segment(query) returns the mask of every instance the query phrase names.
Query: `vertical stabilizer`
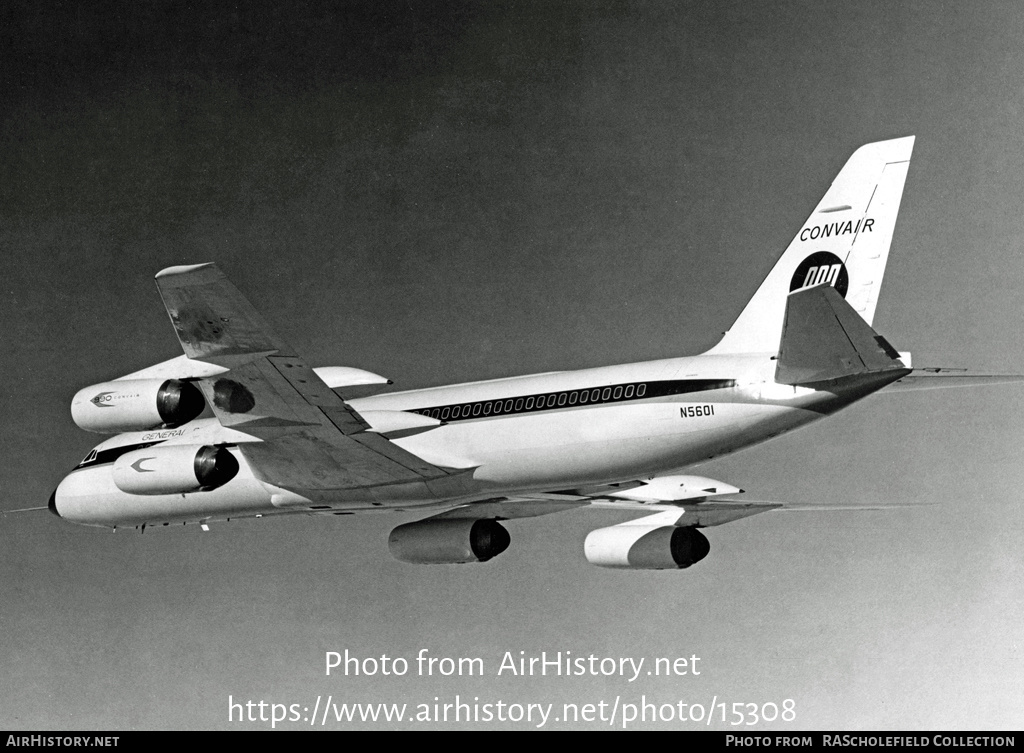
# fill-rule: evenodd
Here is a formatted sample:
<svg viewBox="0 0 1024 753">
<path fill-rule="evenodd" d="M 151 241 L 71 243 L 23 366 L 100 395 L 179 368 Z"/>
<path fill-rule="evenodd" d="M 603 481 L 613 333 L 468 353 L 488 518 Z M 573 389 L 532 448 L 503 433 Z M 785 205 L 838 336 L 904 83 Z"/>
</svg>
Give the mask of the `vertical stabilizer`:
<svg viewBox="0 0 1024 753">
<path fill-rule="evenodd" d="M 864 145 L 851 156 L 826 193 L 731 328 L 709 354 L 775 352 L 779 345 L 788 294 L 794 291 L 828 282 L 868 324 L 872 323 L 914 143 L 914 136 Z"/>
</svg>

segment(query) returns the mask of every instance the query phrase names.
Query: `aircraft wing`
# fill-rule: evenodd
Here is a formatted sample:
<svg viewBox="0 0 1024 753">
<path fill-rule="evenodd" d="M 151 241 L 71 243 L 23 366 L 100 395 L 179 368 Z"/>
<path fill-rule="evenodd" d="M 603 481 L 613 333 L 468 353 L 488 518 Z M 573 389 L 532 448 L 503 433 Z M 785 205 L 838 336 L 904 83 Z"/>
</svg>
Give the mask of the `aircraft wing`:
<svg viewBox="0 0 1024 753">
<path fill-rule="evenodd" d="M 585 507 L 636 512 L 658 513 L 673 518 L 672 525 L 707 527 L 719 525 L 763 512 L 781 508 L 782 504 L 726 499 L 718 496 L 743 491 L 736 487 L 706 478 L 694 476 L 666 476 L 643 481 L 639 480 L 552 492 L 541 492 L 469 502 L 432 517 L 436 519 L 476 519 L 489 518 L 504 520 L 532 517 Z"/>
<path fill-rule="evenodd" d="M 321 491 L 386 485 L 444 477 L 449 472 L 428 463 L 368 429 L 367 422 L 319 378 L 312 368 L 278 337 L 235 286 L 212 263 L 168 268 L 156 275 L 156 283 L 186 357 L 226 368 L 228 372 L 196 381 L 221 424 L 264 440 L 238 446 L 262 480 L 288 489 Z"/>
<path fill-rule="evenodd" d="M 735 499 L 727 496 L 743 490 L 709 478 L 693 476 L 667 476 L 644 480 L 629 481 L 554 492 L 538 492 L 520 496 L 503 497 L 467 502 L 430 519 L 486 519 L 506 520 L 533 517 L 574 509 L 585 508 L 639 512 L 657 515 L 663 525 L 706 527 L 716 526 L 768 511 L 804 512 L 871 511 L 927 506 L 931 504 L 870 503 L 866 504 L 788 503 Z"/>
<path fill-rule="evenodd" d="M 533 517 L 587 507 L 645 513 L 675 513 L 673 525 L 711 527 L 772 510 L 782 509 L 784 505 L 777 503 L 764 503 L 728 500 L 644 503 L 624 500 L 607 500 L 592 498 L 566 498 L 557 494 L 541 494 L 532 496 L 501 498 L 468 503 L 432 517 L 430 519 L 486 519 L 507 520 Z"/>
</svg>

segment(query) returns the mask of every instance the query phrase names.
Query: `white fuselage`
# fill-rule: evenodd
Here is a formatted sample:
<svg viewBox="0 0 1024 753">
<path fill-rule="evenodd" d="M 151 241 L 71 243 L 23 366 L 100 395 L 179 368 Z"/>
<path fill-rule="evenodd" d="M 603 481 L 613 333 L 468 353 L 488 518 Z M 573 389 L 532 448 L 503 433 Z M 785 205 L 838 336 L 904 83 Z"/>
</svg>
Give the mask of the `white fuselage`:
<svg viewBox="0 0 1024 753">
<path fill-rule="evenodd" d="M 775 384 L 775 360 L 771 354 L 707 355 L 486 381 L 372 396 L 348 401 L 357 412 L 392 411 L 416 412 L 443 420 L 443 425 L 392 441 L 431 464 L 452 469 L 465 469 L 470 483 L 451 496 L 396 494 L 391 501 L 378 490 L 372 497 L 341 489 L 335 498 L 311 500 L 259 480 L 237 449 L 231 450 L 241 464 L 238 475 L 219 489 L 178 494 L 138 495 L 122 492 L 114 483 L 111 470 L 117 453 L 154 444 L 235 445 L 258 439 L 221 426 L 215 418 L 202 417 L 178 428 L 121 434 L 104 441 L 57 487 L 50 507 L 72 522 L 110 527 L 165 524 L 297 512 L 343 513 L 447 505 L 455 501 L 564 489 L 664 475 L 762 441 L 820 418 L 860 397 Z"/>
</svg>

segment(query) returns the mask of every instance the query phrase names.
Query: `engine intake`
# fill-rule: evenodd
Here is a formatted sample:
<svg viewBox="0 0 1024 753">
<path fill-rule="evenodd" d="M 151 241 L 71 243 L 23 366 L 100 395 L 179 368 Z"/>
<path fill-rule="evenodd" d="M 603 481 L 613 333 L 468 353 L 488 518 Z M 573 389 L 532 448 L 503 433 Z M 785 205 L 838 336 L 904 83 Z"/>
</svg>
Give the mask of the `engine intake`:
<svg viewBox="0 0 1024 753">
<path fill-rule="evenodd" d="M 90 386 L 79 391 L 73 399 L 71 409 L 73 419 L 80 428 L 99 433 L 116 433 L 132 431 L 141 431 L 162 425 L 175 426 L 187 423 L 200 415 L 205 407 L 205 400 L 200 390 L 190 382 L 178 380 L 141 379 L 137 380 L 118 380 Z"/>
<path fill-rule="evenodd" d="M 595 530 L 588 535 L 585 541 L 585 555 L 590 563 L 605 567 L 639 569 L 685 569 L 705 558 L 711 549 L 707 538 L 695 527 L 620 525 Z"/>
<path fill-rule="evenodd" d="M 115 460 L 112 472 L 115 485 L 122 491 L 133 494 L 146 495 L 175 494 L 211 490 L 224 485 L 237 475 L 240 465 L 231 451 L 224 447 L 185 445 L 162 445 L 126 453 Z"/>
<path fill-rule="evenodd" d="M 510 534 L 495 520 L 489 519 L 467 520 L 428 520 L 397 526 L 389 535 L 389 547 L 393 556 L 402 561 L 419 564 L 450 564 L 487 561 L 506 550 L 510 543 Z"/>
</svg>

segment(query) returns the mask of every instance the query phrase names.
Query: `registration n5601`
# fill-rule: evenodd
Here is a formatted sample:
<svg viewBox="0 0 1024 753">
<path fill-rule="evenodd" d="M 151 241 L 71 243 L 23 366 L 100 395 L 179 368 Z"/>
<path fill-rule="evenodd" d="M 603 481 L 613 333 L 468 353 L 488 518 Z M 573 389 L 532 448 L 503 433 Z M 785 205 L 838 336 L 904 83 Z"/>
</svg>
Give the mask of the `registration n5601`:
<svg viewBox="0 0 1024 753">
<path fill-rule="evenodd" d="M 691 418 L 709 416 L 714 416 L 714 405 L 692 405 L 690 406 L 680 407 L 680 417 L 685 418 Z"/>
</svg>

